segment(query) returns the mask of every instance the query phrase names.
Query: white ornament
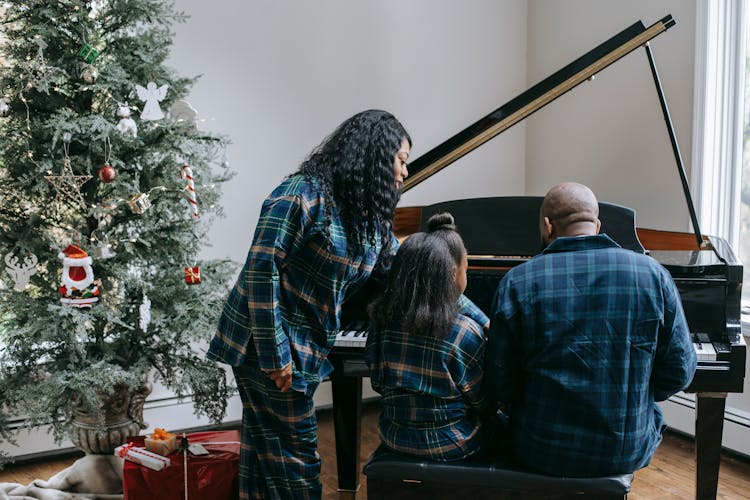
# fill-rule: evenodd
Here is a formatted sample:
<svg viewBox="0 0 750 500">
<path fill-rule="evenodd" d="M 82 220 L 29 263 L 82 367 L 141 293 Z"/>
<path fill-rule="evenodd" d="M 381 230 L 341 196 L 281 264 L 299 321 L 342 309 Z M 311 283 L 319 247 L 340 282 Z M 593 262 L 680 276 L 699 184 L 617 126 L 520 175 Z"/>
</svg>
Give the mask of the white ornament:
<svg viewBox="0 0 750 500">
<path fill-rule="evenodd" d="M 10 114 L 10 110 L 9 101 L 5 98 L 0 98 L 0 117 L 6 117 Z"/>
<path fill-rule="evenodd" d="M 125 135 L 135 138 L 137 137 L 137 126 L 135 121 L 130 116 L 131 112 L 130 108 L 127 103 L 118 106 L 117 114 L 120 118 L 116 128 Z"/>
<path fill-rule="evenodd" d="M 38 262 L 37 257 L 33 254 L 25 258 L 23 264 L 19 264 L 18 258 L 11 252 L 5 256 L 6 269 L 15 283 L 14 287 L 16 291 L 23 291 L 27 287 L 30 277 L 37 272 L 36 266 Z"/>
<path fill-rule="evenodd" d="M 168 113 L 170 120 L 177 122 L 182 122 L 186 124 L 194 126 L 198 112 L 185 100 L 177 100 L 170 106 Z"/>
<path fill-rule="evenodd" d="M 139 99 L 143 100 L 146 103 L 141 114 L 141 119 L 151 121 L 163 119 L 164 115 L 158 103 L 166 97 L 168 87 L 166 84 L 157 88 L 156 83 L 154 82 L 149 82 L 145 88 L 139 85 L 136 85 L 136 89 Z"/>
<path fill-rule="evenodd" d="M 81 63 L 82 70 L 80 75 L 84 82 L 88 84 L 94 84 L 98 78 L 99 73 L 97 68 L 91 64 Z"/>
<path fill-rule="evenodd" d="M 94 255 L 99 259 L 105 260 L 116 256 L 116 253 L 112 251 L 112 247 L 109 243 L 107 235 L 101 230 L 97 229 L 92 232 L 92 239 L 95 245 L 94 251 Z"/>
<path fill-rule="evenodd" d="M 144 291 L 142 304 L 139 307 L 140 318 L 139 325 L 142 331 L 146 332 L 151 321 L 151 302 Z"/>
</svg>

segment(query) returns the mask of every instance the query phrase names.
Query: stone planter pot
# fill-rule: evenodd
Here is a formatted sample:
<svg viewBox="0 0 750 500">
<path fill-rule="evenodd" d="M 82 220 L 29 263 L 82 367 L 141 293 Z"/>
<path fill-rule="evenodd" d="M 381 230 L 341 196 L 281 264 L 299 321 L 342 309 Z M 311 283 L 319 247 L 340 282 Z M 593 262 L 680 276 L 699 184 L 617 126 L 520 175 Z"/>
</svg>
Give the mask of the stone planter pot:
<svg viewBox="0 0 750 500">
<path fill-rule="evenodd" d="M 104 419 L 103 426 L 99 420 L 99 415 L 93 415 L 79 408 L 75 410 L 75 415 L 72 426 L 71 439 L 76 447 L 88 454 L 105 454 L 112 455 L 116 447 L 124 443 L 129 436 L 138 435 L 142 429 L 146 428 L 147 424 L 143 422 L 143 408 L 146 398 L 151 391 L 151 386 L 147 383 L 136 391 L 124 386 L 116 388 L 115 392 L 106 399 L 101 409 Z"/>
</svg>

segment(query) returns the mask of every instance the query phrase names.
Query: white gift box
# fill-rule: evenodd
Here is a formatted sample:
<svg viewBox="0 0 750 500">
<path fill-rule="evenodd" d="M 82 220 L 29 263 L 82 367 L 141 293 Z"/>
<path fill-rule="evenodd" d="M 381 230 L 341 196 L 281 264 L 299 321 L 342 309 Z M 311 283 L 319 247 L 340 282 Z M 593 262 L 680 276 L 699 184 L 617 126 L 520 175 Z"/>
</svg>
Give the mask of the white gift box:
<svg viewBox="0 0 750 500">
<path fill-rule="evenodd" d="M 136 446 L 132 442 L 118 447 L 114 451 L 115 455 L 130 461 L 158 471 L 170 465 L 170 460 L 168 458 Z"/>
</svg>

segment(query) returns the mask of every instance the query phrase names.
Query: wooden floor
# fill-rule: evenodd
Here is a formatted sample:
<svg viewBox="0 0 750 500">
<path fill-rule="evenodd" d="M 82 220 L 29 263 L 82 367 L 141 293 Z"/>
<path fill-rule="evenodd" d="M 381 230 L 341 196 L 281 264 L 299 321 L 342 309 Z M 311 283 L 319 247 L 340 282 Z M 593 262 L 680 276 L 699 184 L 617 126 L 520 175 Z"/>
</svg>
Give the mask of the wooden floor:
<svg viewBox="0 0 750 500">
<path fill-rule="evenodd" d="M 685 499 L 694 497 L 695 469 L 692 441 L 668 433 L 655 455 L 649 467 L 635 474 L 630 500 Z M 322 471 L 323 495 L 324 500 L 337 500 L 336 488 L 337 484 L 335 451 L 333 434 L 332 415 L 330 411 L 322 411 L 319 416 L 319 451 L 323 461 Z M 723 499 L 735 499 L 750 498 L 750 462 L 723 455 L 720 472 L 718 498 Z M 0 482 L 10 482 L 26 484 L 37 478 L 47 479 L 58 471 L 70 465 L 76 457 L 43 463 L 11 466 L 0 472 Z M 362 442 L 361 459 L 363 464 L 378 445 L 377 429 L 378 404 L 365 405 L 362 426 Z M 366 483 L 363 475 L 361 479 L 362 486 L 357 498 L 366 499 Z"/>
</svg>

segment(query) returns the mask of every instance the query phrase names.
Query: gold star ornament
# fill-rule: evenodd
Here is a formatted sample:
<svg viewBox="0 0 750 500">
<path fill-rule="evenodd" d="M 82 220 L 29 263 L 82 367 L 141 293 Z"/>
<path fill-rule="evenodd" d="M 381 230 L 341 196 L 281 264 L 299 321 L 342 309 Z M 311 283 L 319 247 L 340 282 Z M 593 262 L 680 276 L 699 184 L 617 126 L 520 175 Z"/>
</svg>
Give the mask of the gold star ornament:
<svg viewBox="0 0 750 500">
<path fill-rule="evenodd" d="M 93 177 L 90 175 L 74 175 L 69 158 L 64 158 L 61 175 L 56 176 L 50 175 L 44 178 L 53 186 L 57 193 L 57 198 L 67 198 L 67 200 L 78 204 L 83 209 L 87 208 L 85 201 L 80 191 L 80 187 Z"/>
</svg>

